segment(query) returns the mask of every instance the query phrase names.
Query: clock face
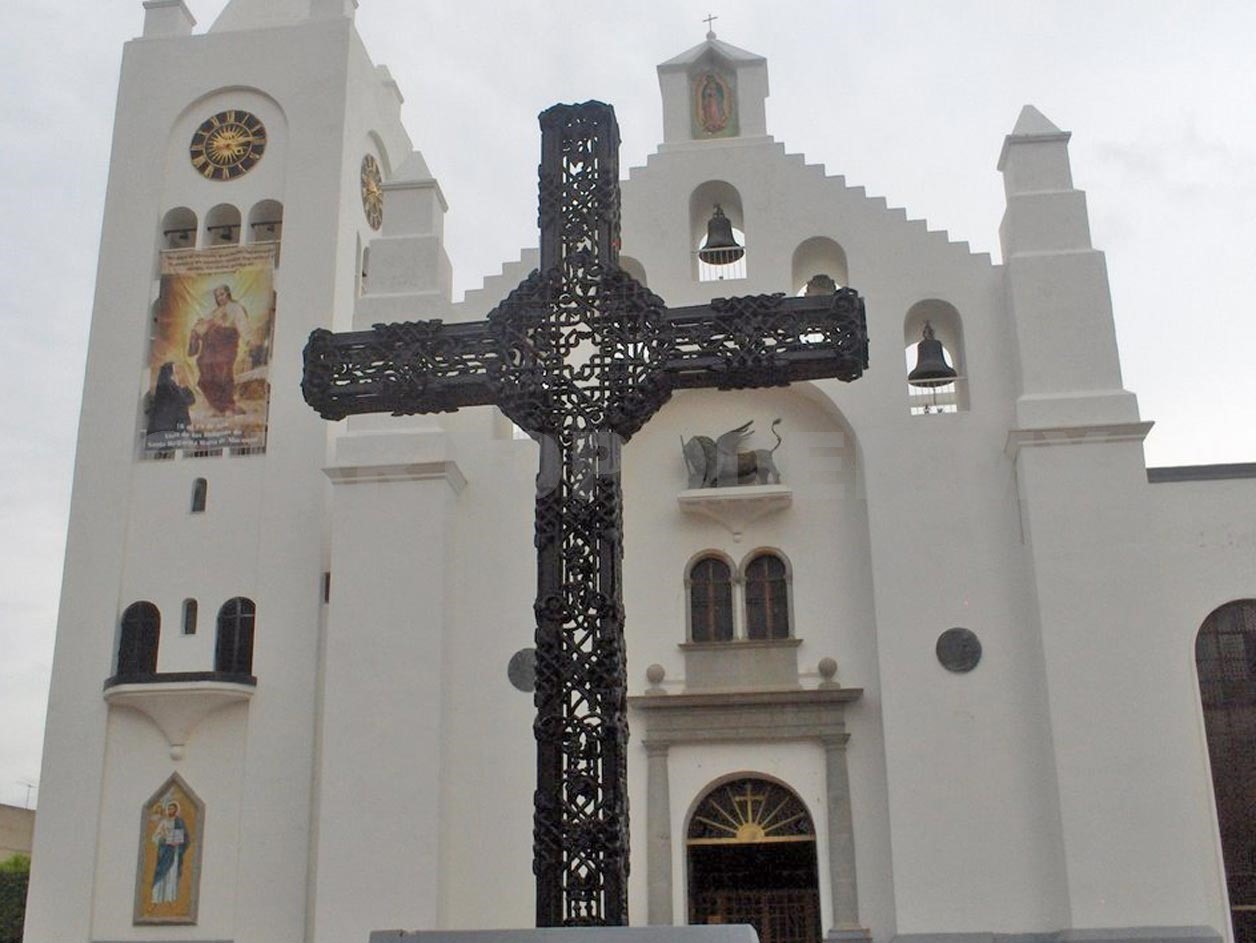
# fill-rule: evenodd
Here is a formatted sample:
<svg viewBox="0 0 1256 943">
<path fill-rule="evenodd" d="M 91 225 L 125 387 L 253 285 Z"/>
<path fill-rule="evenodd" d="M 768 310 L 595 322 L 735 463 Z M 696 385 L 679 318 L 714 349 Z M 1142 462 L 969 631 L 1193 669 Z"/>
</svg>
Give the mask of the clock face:
<svg viewBox="0 0 1256 943">
<path fill-rule="evenodd" d="M 205 179 L 222 181 L 234 179 L 248 172 L 263 156 L 267 141 L 265 128 L 257 117 L 247 111 L 231 110 L 216 114 L 202 123 L 194 134 L 189 149 L 192 165 Z"/>
<path fill-rule="evenodd" d="M 382 224 L 383 208 L 382 174 L 377 160 L 371 155 L 366 155 L 362 161 L 360 174 L 362 203 L 367 220 L 373 230 L 379 230 Z"/>
</svg>

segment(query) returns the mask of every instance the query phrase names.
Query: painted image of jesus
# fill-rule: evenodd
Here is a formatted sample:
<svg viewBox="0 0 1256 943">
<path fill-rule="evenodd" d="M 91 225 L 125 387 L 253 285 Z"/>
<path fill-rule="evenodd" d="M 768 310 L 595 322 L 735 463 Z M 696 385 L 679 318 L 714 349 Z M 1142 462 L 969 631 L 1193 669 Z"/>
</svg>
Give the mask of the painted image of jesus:
<svg viewBox="0 0 1256 943">
<path fill-rule="evenodd" d="M 214 412 L 221 415 L 239 415 L 244 411 L 237 405 L 235 397 L 235 365 L 242 340 L 248 341 L 250 332 L 248 315 L 243 306 L 233 299 L 230 287 L 224 283 L 213 288 L 214 308 L 208 315 L 196 321 L 189 338 L 188 356 L 195 357 L 198 374 L 197 386 Z"/>
<path fill-rule="evenodd" d="M 156 847 L 157 856 L 151 887 L 151 900 L 152 904 L 173 903 L 179 898 L 179 885 L 183 870 L 183 862 L 190 846 L 190 838 L 185 821 L 180 815 L 180 806 L 176 800 L 166 802 L 152 836 L 151 840 Z"/>
</svg>

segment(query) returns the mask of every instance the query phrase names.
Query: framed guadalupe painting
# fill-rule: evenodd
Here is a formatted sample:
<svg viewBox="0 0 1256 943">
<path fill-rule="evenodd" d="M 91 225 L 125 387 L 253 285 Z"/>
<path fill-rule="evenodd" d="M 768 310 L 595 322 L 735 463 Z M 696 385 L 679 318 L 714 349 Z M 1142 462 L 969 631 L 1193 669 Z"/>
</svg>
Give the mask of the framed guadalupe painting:
<svg viewBox="0 0 1256 943">
<path fill-rule="evenodd" d="M 196 924 L 200 857 L 203 840 L 204 805 L 178 774 L 173 774 L 145 803 L 141 818 L 136 895 L 133 924 Z"/>
</svg>

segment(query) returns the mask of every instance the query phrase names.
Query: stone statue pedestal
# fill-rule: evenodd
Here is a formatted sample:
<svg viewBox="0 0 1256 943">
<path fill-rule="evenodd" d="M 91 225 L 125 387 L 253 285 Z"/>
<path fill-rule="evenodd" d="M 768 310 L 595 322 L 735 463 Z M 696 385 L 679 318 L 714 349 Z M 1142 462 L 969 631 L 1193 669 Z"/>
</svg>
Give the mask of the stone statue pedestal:
<svg viewBox="0 0 1256 943">
<path fill-rule="evenodd" d="M 417 931 L 383 930 L 371 932 L 369 943 L 759 943 L 756 932 L 749 925 L 724 925 L 562 928 L 458 931 Z"/>
</svg>

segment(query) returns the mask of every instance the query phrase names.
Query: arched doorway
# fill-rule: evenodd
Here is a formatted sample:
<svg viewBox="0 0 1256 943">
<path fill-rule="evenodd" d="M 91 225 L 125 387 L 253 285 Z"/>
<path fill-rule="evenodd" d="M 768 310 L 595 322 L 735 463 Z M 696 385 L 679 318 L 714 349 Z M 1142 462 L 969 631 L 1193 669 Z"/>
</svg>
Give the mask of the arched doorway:
<svg viewBox="0 0 1256 943">
<path fill-rule="evenodd" d="M 747 923 L 755 928 L 762 943 L 817 943 L 821 934 L 815 831 L 810 814 L 798 796 L 789 789 L 768 780 L 747 777 L 726 782 L 711 790 L 701 801 L 690 820 L 687 835 L 689 922 L 693 924 Z"/>
<path fill-rule="evenodd" d="M 1195 651 L 1230 904 L 1235 943 L 1256 943 L 1256 819 L 1251 814 L 1252 795 L 1256 795 L 1256 600 L 1241 600 L 1221 606 L 1206 618 L 1197 635 Z"/>
</svg>

